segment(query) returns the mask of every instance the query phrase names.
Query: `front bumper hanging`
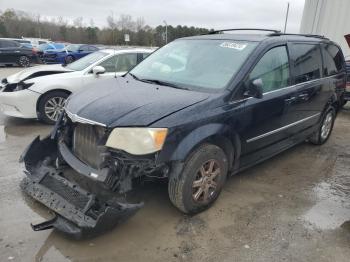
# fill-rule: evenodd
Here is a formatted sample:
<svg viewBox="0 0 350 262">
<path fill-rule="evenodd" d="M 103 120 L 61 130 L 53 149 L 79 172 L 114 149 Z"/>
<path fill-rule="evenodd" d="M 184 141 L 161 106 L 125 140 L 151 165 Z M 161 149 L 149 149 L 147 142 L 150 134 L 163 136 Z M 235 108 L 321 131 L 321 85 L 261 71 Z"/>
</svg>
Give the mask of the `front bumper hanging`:
<svg viewBox="0 0 350 262">
<path fill-rule="evenodd" d="M 115 198 L 104 201 L 94 194 L 85 190 L 77 184 L 70 181 L 63 176 L 61 170 L 52 164 L 58 155 L 57 141 L 48 137 L 42 140 L 37 137 L 28 147 L 19 160 L 26 165 L 26 178 L 22 181 L 21 186 L 24 192 L 43 204 L 55 213 L 55 218 L 36 225 L 32 225 L 33 230 L 37 231 L 51 228 L 55 228 L 78 239 L 97 235 L 110 229 L 132 215 L 144 205 L 142 203 L 136 204 L 125 203 Z"/>
</svg>

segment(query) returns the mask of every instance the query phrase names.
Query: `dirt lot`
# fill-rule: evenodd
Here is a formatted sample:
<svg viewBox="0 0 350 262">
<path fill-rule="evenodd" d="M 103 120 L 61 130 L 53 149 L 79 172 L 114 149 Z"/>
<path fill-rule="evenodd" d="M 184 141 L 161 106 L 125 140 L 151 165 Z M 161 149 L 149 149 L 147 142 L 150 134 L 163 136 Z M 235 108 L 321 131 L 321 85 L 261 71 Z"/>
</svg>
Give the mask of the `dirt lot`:
<svg viewBox="0 0 350 262">
<path fill-rule="evenodd" d="M 338 116 L 332 136 L 326 144 L 320 147 L 302 144 L 230 179 L 216 204 L 209 210 L 193 217 L 184 216 L 171 205 L 168 199 L 166 186 L 162 184 L 146 184 L 139 196 L 145 200 L 145 206 L 132 218 L 109 233 L 94 239 L 82 241 L 73 241 L 58 233 L 50 230 L 39 232 L 33 232 L 29 223 L 37 223 L 50 216 L 47 210 L 22 194 L 19 188 L 19 182 L 23 178 L 22 167 L 18 162 L 19 156 L 24 148 L 35 136 L 47 134 L 51 128 L 34 120 L 25 120 L 10 118 L 0 115 L 0 261 L 202 261 L 333 261 L 350 261 L 350 178 L 349 174 L 350 158 L 350 110 L 343 110 Z M 17 70 L 0 68 L 0 78 Z"/>
</svg>

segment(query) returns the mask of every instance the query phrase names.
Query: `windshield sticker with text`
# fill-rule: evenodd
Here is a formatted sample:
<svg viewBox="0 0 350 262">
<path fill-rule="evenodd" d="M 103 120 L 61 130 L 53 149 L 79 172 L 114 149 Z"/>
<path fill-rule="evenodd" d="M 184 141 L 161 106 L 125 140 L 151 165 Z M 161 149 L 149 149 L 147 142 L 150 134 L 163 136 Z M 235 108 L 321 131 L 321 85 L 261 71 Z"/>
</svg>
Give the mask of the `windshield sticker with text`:
<svg viewBox="0 0 350 262">
<path fill-rule="evenodd" d="M 247 46 L 247 44 L 243 44 L 232 42 L 223 42 L 223 43 L 219 45 L 222 47 L 235 49 L 241 51 Z"/>
</svg>

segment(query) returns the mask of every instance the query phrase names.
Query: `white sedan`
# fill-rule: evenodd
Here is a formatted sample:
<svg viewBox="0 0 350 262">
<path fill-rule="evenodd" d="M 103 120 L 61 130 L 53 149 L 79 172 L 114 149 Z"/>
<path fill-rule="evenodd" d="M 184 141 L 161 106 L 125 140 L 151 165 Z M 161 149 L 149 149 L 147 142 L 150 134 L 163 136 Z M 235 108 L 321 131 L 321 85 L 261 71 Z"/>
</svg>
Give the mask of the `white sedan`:
<svg viewBox="0 0 350 262">
<path fill-rule="evenodd" d="M 0 83 L 0 106 L 1 110 L 5 115 L 10 116 L 24 118 L 37 118 L 44 122 L 51 124 L 55 123 L 63 109 L 66 98 L 72 93 L 95 81 L 99 81 L 100 79 L 111 78 L 123 75 L 147 56 L 155 50 L 149 49 L 127 49 L 121 50 L 105 49 L 93 53 L 65 66 L 59 65 L 47 65 L 31 67 L 3 79 Z"/>
</svg>

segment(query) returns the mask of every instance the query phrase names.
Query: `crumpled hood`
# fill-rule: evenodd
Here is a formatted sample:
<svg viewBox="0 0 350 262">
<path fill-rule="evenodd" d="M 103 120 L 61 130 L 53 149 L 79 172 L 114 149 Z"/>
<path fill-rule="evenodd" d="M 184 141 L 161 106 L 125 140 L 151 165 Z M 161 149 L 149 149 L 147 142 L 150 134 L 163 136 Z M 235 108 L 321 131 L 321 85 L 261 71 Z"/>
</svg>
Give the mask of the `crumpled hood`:
<svg viewBox="0 0 350 262">
<path fill-rule="evenodd" d="M 34 77 L 35 75 L 40 76 L 48 75 L 54 72 L 70 72 L 72 71 L 68 69 L 59 64 L 54 64 L 56 65 L 49 65 L 35 66 L 27 68 L 19 72 L 9 76 L 7 78 L 8 83 L 17 83 L 26 79 L 31 78 L 32 74 Z"/>
<path fill-rule="evenodd" d="M 91 86 L 80 92 L 75 93 L 70 97 L 66 106 L 67 111 L 80 117 L 103 124 L 109 127 L 124 126 L 147 126 L 158 120 L 185 108 L 202 101 L 208 98 L 210 94 L 172 88 L 171 87 L 155 85 L 142 82 L 130 78 L 118 77 L 120 78 L 102 80 L 98 81 L 98 86 Z"/>
</svg>

